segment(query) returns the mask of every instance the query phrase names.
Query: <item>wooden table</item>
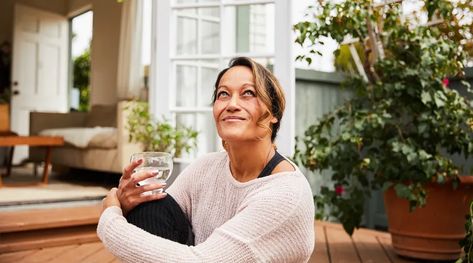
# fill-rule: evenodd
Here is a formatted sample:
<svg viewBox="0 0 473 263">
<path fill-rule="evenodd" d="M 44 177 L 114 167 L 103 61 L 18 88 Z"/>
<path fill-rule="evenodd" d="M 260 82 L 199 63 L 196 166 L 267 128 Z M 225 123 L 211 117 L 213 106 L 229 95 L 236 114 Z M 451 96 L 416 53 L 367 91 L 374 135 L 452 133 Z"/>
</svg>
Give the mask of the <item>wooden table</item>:
<svg viewBox="0 0 473 263">
<path fill-rule="evenodd" d="M 43 184 L 48 184 L 48 176 L 51 154 L 51 147 L 64 145 L 64 141 L 63 137 L 43 136 L 25 136 L 7 135 L 5 136 L 0 136 L 0 147 L 11 147 L 11 148 L 7 165 L 7 176 L 11 175 L 11 169 L 14 150 L 14 147 L 18 145 L 39 146 L 44 146 L 46 151 L 45 156 L 45 161 L 42 179 Z M 2 185 L 2 179 L 0 175 L 0 188 Z"/>
</svg>

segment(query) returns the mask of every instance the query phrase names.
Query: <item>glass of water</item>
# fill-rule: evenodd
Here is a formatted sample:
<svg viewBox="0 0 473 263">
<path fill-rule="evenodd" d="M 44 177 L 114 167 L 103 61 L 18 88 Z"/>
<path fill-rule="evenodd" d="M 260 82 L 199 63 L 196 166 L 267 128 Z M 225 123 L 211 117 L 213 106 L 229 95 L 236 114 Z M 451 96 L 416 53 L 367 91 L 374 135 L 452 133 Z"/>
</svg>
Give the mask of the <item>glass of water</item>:
<svg viewBox="0 0 473 263">
<path fill-rule="evenodd" d="M 139 166 L 135 168 L 134 173 L 142 171 L 157 171 L 158 173 L 155 177 L 151 177 L 139 182 L 140 186 L 149 184 L 164 183 L 168 179 L 171 174 L 173 168 L 173 164 L 172 155 L 168 153 L 164 152 L 142 152 L 138 153 L 134 153 L 130 158 L 130 162 L 136 161 L 143 158 L 143 162 Z M 143 193 L 145 194 L 151 194 L 162 193 L 164 189 L 158 189 L 151 191 Z"/>
</svg>

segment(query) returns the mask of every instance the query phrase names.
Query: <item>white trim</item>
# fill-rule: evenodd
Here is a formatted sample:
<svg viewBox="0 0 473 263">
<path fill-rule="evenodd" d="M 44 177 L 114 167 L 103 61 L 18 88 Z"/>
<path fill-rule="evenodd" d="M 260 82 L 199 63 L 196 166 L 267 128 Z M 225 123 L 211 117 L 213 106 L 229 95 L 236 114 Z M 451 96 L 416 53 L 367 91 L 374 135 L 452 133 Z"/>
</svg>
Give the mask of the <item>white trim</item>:
<svg viewBox="0 0 473 263">
<path fill-rule="evenodd" d="M 220 23 L 220 19 L 219 18 L 203 15 L 195 14 L 191 14 L 179 13 L 179 12 L 175 14 L 177 15 L 175 16 L 184 18 L 200 20 L 208 22 Z"/>
<path fill-rule="evenodd" d="M 171 107 L 170 110 L 171 112 L 176 113 L 204 113 L 211 112 L 214 110 L 210 107 L 179 107 L 175 106 L 177 107 Z"/>
<path fill-rule="evenodd" d="M 216 2 L 206 3 L 185 4 L 175 4 L 170 7 L 173 9 L 182 9 L 199 8 L 210 8 L 219 7 L 220 5 L 220 4 L 217 0 Z"/>
<path fill-rule="evenodd" d="M 221 55 L 217 54 L 213 54 L 191 55 L 185 55 L 173 56 L 172 55 L 171 60 L 189 60 L 210 59 L 217 59 L 215 60 L 222 58 L 227 59 L 239 56 L 245 56 L 253 58 L 271 58 L 275 57 L 275 53 L 269 53 L 271 52 L 266 53 L 252 52 L 247 52 L 245 53 L 240 53 L 223 54 Z"/>
<path fill-rule="evenodd" d="M 251 5 L 255 5 L 270 4 L 275 3 L 275 0 L 246 0 L 244 1 L 240 0 L 236 1 L 229 0 L 225 1 L 218 2 L 220 1 L 205 3 L 181 4 L 175 4 L 170 7 L 173 9 L 178 9 L 199 8 L 206 8 L 222 6 L 224 7 L 231 6 Z"/>
<path fill-rule="evenodd" d="M 156 18 L 156 30 L 154 30 L 156 35 L 156 54 L 155 52 L 156 67 L 153 72 L 156 76 L 156 80 L 155 78 L 150 89 L 155 92 L 150 92 L 150 100 L 152 107 L 151 113 L 155 116 L 165 116 L 167 119 L 170 115 L 170 89 L 169 89 L 172 78 L 169 65 L 170 53 L 170 48 L 171 39 L 169 38 L 170 34 L 170 26 L 171 18 L 169 10 L 170 10 L 170 1 L 155 1 L 153 6 L 156 6 L 155 10 Z"/>
<path fill-rule="evenodd" d="M 292 10 L 292 6 L 291 1 L 283 0 L 275 0 L 275 27 L 278 33 L 275 36 L 275 51 L 274 73 L 280 82 L 285 92 L 286 98 L 286 107 L 276 142 L 280 153 L 287 156 L 292 156 L 294 151 L 295 141 L 295 70 L 292 51 L 292 41 L 294 38 L 292 28 L 292 22 L 291 18 Z"/>
<path fill-rule="evenodd" d="M 149 83 L 148 98 L 148 102 L 150 113 L 156 114 L 157 110 L 157 106 L 154 100 L 156 96 L 157 92 L 157 80 L 158 76 L 157 65 L 158 60 L 157 49 L 158 46 L 157 41 L 157 25 L 158 21 L 157 17 L 158 11 L 156 2 L 151 1 L 151 7 L 152 11 L 151 20 L 151 45 L 149 75 Z"/>
<path fill-rule="evenodd" d="M 277 2 L 274 0 L 248 0 L 244 1 L 240 0 L 234 1 L 236 0 L 224 0 L 223 3 L 224 6 L 232 6 L 251 5 L 258 5 L 267 4 L 271 4 Z M 286 1 L 291 2 L 291 1 L 286 0 Z"/>
<path fill-rule="evenodd" d="M 173 63 L 176 65 L 187 66 L 191 66 L 207 68 L 212 69 L 219 69 L 218 62 L 213 63 L 207 62 L 198 61 L 186 60 L 185 61 L 175 60 L 176 61 L 171 60 L 171 63 Z"/>
</svg>

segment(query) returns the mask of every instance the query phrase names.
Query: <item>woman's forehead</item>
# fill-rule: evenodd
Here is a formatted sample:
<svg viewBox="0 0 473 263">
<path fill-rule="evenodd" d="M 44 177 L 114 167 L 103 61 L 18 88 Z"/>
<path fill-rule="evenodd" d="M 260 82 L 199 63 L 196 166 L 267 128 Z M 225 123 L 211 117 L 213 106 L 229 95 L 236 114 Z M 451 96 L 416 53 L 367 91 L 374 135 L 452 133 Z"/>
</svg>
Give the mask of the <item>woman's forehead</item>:
<svg viewBox="0 0 473 263">
<path fill-rule="evenodd" d="M 227 82 L 246 82 L 244 83 L 254 84 L 254 77 L 253 73 L 250 68 L 243 66 L 236 66 L 227 70 L 222 77 L 220 81 L 221 85 Z"/>
</svg>

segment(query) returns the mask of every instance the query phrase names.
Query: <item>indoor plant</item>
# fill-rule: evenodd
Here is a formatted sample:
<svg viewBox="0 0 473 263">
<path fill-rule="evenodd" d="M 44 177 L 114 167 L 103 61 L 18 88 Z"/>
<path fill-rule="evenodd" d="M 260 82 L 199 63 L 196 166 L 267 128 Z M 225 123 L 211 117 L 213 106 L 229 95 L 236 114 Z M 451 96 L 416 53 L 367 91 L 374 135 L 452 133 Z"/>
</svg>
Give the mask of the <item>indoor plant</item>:
<svg viewBox="0 0 473 263">
<path fill-rule="evenodd" d="M 343 1 L 336 4 L 320 2 L 318 6 L 312 8 L 313 21 L 300 22 L 294 26 L 298 36 L 296 42 L 303 44 L 308 44 L 312 47 L 310 53 L 298 57 L 312 62 L 310 55 L 318 53 L 317 45 L 322 44 L 319 37 L 328 36 L 343 45 L 353 45 L 351 54 L 358 73 L 349 76 L 343 85 L 353 91 L 351 99 L 308 128 L 296 147 L 295 159 L 310 170 L 332 170 L 333 187 L 324 186 L 316 199 L 319 209 L 324 209 L 323 204 L 330 204 L 328 214 L 339 220 L 350 235 L 360 224 L 366 198 L 370 197 L 373 190 L 389 189 L 408 201 L 411 210 L 426 204 L 427 186 L 433 182 L 440 183 L 449 182 L 455 188 L 459 185 L 460 164 L 453 161 L 452 155 L 460 154 L 466 159 L 473 155 L 473 104 L 448 86 L 448 77 L 461 77 L 465 53 L 459 42 L 453 40 L 449 32 L 462 33 L 461 26 L 456 19 L 454 9 L 463 7 L 444 0 L 423 1 L 427 22 L 415 15 L 403 16 L 400 0 L 388 1 L 384 4 L 377 4 L 369 0 Z"/>
<path fill-rule="evenodd" d="M 129 134 L 129 138 L 130 142 L 142 143 L 145 151 L 154 151 L 169 152 L 175 157 L 181 157 L 184 152 L 188 153 L 196 147 L 196 143 L 198 132 L 189 127 L 174 126 L 168 121 L 164 119 L 160 120 L 156 120 L 149 112 L 149 107 L 147 102 L 131 101 L 127 107 L 128 112 L 127 123 L 127 127 Z"/>
</svg>

